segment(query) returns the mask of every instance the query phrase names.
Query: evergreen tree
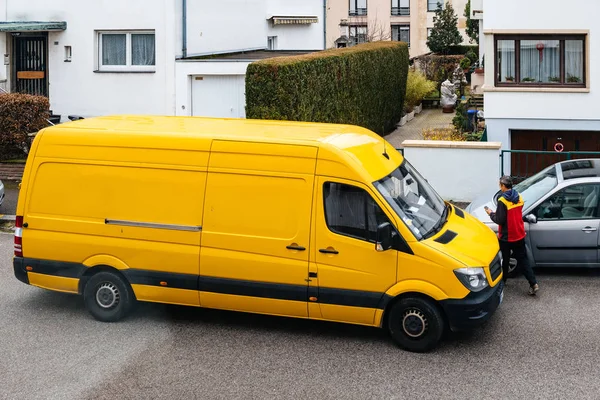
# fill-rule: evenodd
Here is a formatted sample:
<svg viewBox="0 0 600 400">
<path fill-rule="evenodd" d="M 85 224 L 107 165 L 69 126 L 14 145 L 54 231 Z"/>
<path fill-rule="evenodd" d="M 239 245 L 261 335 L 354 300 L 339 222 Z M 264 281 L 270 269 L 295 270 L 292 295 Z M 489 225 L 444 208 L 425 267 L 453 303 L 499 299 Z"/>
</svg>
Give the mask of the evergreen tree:
<svg viewBox="0 0 600 400">
<path fill-rule="evenodd" d="M 463 41 L 462 37 L 458 30 L 458 17 L 455 13 L 451 3 L 446 3 L 445 9 L 442 9 L 442 3 L 438 1 L 438 6 L 434 18 L 434 26 L 427 41 L 427 45 L 432 52 L 436 53 L 447 54 L 452 46 L 460 45 Z"/>
<path fill-rule="evenodd" d="M 466 26 L 466 33 L 470 39 L 470 43 L 474 43 L 479 44 L 479 20 L 471 19 L 471 0 L 468 1 L 465 7 L 464 15 L 467 19 Z"/>
</svg>

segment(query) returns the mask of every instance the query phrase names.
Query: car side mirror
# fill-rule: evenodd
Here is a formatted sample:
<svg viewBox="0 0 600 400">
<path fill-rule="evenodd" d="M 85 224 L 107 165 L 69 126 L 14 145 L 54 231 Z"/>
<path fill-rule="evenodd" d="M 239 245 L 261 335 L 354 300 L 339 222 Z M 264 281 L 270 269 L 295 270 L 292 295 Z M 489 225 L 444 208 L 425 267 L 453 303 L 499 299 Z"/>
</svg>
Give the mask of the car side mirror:
<svg viewBox="0 0 600 400">
<path fill-rule="evenodd" d="M 537 223 L 537 217 L 533 214 L 529 214 L 525 216 L 524 219 L 527 222 L 533 224 Z"/>
<path fill-rule="evenodd" d="M 387 250 L 391 249 L 393 245 L 392 226 L 389 222 L 385 222 L 378 226 L 377 230 L 376 239 L 376 251 L 381 252 L 387 251 Z"/>
</svg>

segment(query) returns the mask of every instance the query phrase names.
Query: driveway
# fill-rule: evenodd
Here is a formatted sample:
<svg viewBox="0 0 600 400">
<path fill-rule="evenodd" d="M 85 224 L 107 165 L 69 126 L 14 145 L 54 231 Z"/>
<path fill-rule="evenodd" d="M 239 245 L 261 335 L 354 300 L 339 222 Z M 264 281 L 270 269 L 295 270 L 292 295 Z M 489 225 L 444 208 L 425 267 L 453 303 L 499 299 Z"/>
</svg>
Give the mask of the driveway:
<svg viewBox="0 0 600 400">
<path fill-rule="evenodd" d="M 597 294 L 600 276 L 589 273 L 570 274 L 566 271 L 540 274 L 541 293 L 536 299 L 526 296 L 527 284 L 524 279 L 509 282 L 504 302 L 489 324 L 471 334 L 450 335 L 438 350 L 429 354 L 413 354 L 398 349 L 383 332 L 370 328 L 188 308 L 143 304 L 127 321 L 111 324 L 96 322 L 86 313 L 80 297 L 47 291 L 22 284 L 13 277 L 11 264 L 12 236 L 0 234 L 0 350 L 3 359 L 0 377 L 0 399 L 131 399 L 146 398 L 259 399 L 464 399 L 597 399 L 600 388 L 600 298 Z"/>
</svg>

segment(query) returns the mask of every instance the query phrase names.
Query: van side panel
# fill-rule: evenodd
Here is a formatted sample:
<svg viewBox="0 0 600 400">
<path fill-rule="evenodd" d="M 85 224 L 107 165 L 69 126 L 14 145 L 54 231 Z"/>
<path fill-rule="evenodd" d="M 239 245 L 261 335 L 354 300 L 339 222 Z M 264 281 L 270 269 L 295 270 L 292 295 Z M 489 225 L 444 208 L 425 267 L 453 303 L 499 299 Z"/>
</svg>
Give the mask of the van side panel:
<svg viewBox="0 0 600 400">
<path fill-rule="evenodd" d="M 316 148 L 285 145 L 257 145 L 249 143 L 215 141 L 210 158 L 205 204 L 200 273 L 201 306 L 253 312 L 301 317 L 307 317 L 307 288 L 309 241 Z"/>
<path fill-rule="evenodd" d="M 23 234 L 23 249 L 26 258 L 85 264 L 91 259 L 119 260 L 118 265 L 108 265 L 120 269 L 126 267 L 140 272 L 132 275 L 131 283 L 151 287 L 166 282 L 167 287 L 160 291 L 175 289 L 188 291 L 182 295 L 171 295 L 164 297 L 165 302 L 181 304 L 199 305 L 197 290 L 197 277 L 199 273 L 199 247 L 201 236 L 203 199 L 207 171 L 176 166 L 122 162 L 36 157 L 32 165 L 33 177 L 26 199 L 24 220 L 28 225 Z M 139 300 L 163 301 L 163 295 L 148 289 L 134 291 Z M 190 276 L 196 276 L 194 288 L 170 287 L 171 282 L 189 281 Z M 161 150 L 164 162 L 177 158 L 180 152 Z M 164 276 L 148 273 L 163 272 Z M 150 158 L 157 155 L 150 152 Z"/>
</svg>

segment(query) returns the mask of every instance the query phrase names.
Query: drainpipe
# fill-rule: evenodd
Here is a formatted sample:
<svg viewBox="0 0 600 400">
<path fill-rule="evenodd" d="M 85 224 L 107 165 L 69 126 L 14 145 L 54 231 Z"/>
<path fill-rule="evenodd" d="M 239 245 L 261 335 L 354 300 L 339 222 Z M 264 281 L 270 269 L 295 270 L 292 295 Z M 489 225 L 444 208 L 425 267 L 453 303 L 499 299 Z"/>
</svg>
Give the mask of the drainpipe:
<svg viewBox="0 0 600 400">
<path fill-rule="evenodd" d="M 324 45 L 323 49 L 326 50 L 327 48 L 327 24 L 326 26 L 327 20 L 327 0 L 323 0 L 323 20 L 324 28 L 323 26 L 324 31 L 324 35 L 323 42 L 324 40 Z"/>
<path fill-rule="evenodd" d="M 182 58 L 186 59 L 187 55 L 187 0 L 182 0 Z"/>
</svg>

